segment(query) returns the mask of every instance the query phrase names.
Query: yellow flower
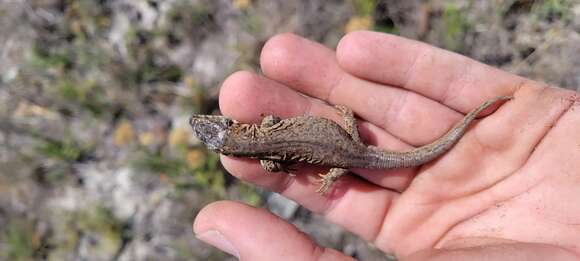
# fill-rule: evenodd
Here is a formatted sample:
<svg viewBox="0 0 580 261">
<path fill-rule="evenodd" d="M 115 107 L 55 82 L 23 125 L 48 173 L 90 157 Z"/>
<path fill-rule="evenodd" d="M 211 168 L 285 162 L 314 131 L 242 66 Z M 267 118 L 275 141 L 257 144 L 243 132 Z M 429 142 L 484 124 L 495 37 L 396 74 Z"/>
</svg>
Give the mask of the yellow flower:
<svg viewBox="0 0 580 261">
<path fill-rule="evenodd" d="M 241 10 L 246 9 L 251 5 L 251 0 L 234 0 L 233 3 L 234 7 Z"/>
<path fill-rule="evenodd" d="M 344 31 L 349 32 L 361 30 L 367 30 L 372 29 L 373 25 L 374 27 L 374 22 L 372 17 L 370 16 L 355 16 L 350 19 L 347 24 Z"/>
<path fill-rule="evenodd" d="M 173 128 L 170 133 L 169 136 L 169 143 L 171 147 L 177 147 L 185 145 L 187 145 L 188 140 L 190 135 L 187 129 L 178 127 L 179 128 Z"/>
<path fill-rule="evenodd" d="M 133 141 L 135 135 L 134 130 L 130 122 L 126 120 L 122 120 L 117 126 L 114 132 L 114 143 L 115 145 L 120 147 L 125 146 Z"/>
<path fill-rule="evenodd" d="M 198 167 L 205 162 L 206 158 L 206 155 L 202 151 L 197 149 L 198 150 L 193 149 L 195 150 L 188 150 L 185 157 L 186 161 L 187 164 L 189 168 L 194 169 Z"/>
</svg>

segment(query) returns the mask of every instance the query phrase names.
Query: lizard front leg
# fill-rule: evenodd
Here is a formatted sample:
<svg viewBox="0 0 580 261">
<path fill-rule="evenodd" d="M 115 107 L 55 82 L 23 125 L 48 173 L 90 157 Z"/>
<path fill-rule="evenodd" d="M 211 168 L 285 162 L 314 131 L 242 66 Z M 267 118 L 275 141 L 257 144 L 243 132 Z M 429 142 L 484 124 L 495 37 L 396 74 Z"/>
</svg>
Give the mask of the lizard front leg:
<svg viewBox="0 0 580 261">
<path fill-rule="evenodd" d="M 273 126 L 281 121 L 281 118 L 277 116 L 271 115 L 266 115 L 262 120 L 260 126 L 262 128 L 268 128 Z"/>
<path fill-rule="evenodd" d="M 269 172 L 278 172 L 282 171 L 283 172 L 290 173 L 290 171 L 294 171 L 296 169 L 291 168 L 290 164 L 269 160 L 260 160 L 260 163 L 263 169 Z"/>
<path fill-rule="evenodd" d="M 356 119 L 351 109 L 346 106 L 342 105 L 335 105 L 334 107 L 343 118 L 344 121 L 346 125 L 344 129 L 351 137 L 355 142 L 360 143 L 362 144 L 356 123 Z"/>
<path fill-rule="evenodd" d="M 281 163 L 270 160 L 260 160 L 260 165 L 261 163 L 262 168 L 269 172 L 279 172 L 285 169 L 285 167 Z M 281 121 L 281 118 L 273 115 L 266 115 L 262 120 L 260 126 L 260 128 L 267 128 L 271 127 L 277 123 Z"/>
<path fill-rule="evenodd" d="M 260 160 L 260 165 L 261 163 L 262 168 L 269 172 L 278 172 L 282 171 L 288 173 L 292 170 L 294 170 L 289 167 L 289 164 L 287 164 L 271 160 Z M 260 128 L 268 128 L 273 126 L 281 121 L 281 118 L 277 116 L 271 115 L 266 115 L 262 120 L 260 126 Z"/>
</svg>

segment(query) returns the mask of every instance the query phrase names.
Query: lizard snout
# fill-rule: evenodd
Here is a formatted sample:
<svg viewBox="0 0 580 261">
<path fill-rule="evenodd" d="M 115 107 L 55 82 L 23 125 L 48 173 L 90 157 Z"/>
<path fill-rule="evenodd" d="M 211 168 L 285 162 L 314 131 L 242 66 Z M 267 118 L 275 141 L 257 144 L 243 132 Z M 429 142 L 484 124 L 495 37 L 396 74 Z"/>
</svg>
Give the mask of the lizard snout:
<svg viewBox="0 0 580 261">
<path fill-rule="evenodd" d="M 201 140 L 211 150 L 219 151 L 224 143 L 225 138 L 230 126 L 234 123 L 232 120 L 222 116 L 194 115 L 190 118 L 189 122 L 194 132 L 195 136 Z"/>
</svg>

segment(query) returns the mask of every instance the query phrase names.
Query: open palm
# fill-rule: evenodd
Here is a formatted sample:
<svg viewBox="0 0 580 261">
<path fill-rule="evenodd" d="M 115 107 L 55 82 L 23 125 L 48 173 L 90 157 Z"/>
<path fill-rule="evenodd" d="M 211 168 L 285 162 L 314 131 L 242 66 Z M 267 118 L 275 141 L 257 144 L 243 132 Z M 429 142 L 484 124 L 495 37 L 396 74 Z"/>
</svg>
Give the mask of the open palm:
<svg viewBox="0 0 580 261">
<path fill-rule="evenodd" d="M 431 163 L 415 169 L 381 170 L 353 170 L 355 174 L 340 180 L 331 195 L 322 196 L 315 192 L 318 185 L 314 182 L 319 169 L 305 168 L 298 175 L 266 174 L 257 161 L 222 156 L 223 165 L 237 177 L 281 193 L 376 245 L 379 249 L 403 259 L 454 258 L 542 259 L 547 258 L 580 258 L 580 109 L 576 109 L 580 96 L 576 93 L 555 88 L 501 71 L 456 54 L 421 43 L 390 35 L 368 32 L 354 32 L 343 38 L 335 52 L 308 40 L 289 34 L 275 36 L 263 48 L 261 64 L 265 77 L 244 71 L 231 75 L 223 85 L 220 94 L 220 107 L 223 114 L 243 122 L 259 122 L 261 115 L 272 114 L 285 118 L 300 115 L 317 115 L 341 122 L 330 103 L 347 105 L 360 117 L 359 130 L 365 143 L 392 150 L 405 150 L 431 142 L 443 134 L 467 112 L 489 98 L 502 95 L 513 95 L 515 99 L 504 104 L 495 112 L 477 122 L 451 151 Z M 206 206 L 195 219 L 194 230 L 197 236 L 245 260 L 319 260 L 349 258 L 336 251 L 319 247 L 293 226 L 265 211 L 234 202 L 224 201 Z"/>
</svg>

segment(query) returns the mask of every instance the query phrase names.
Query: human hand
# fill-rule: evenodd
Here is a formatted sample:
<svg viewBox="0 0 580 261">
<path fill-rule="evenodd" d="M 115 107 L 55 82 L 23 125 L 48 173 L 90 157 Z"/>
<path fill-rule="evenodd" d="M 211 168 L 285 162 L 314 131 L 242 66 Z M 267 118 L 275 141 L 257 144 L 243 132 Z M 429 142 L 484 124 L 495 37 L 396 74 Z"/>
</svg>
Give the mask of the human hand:
<svg viewBox="0 0 580 261">
<path fill-rule="evenodd" d="M 360 118 L 359 131 L 365 143 L 393 150 L 405 150 L 428 143 L 442 135 L 467 112 L 489 98 L 502 95 L 514 95 L 514 99 L 474 125 L 453 149 L 436 160 L 419 168 L 390 170 L 352 170 L 358 176 L 350 175 L 337 182 L 331 194 L 323 196 L 316 193 L 316 175 L 321 169 L 305 168 L 298 175 L 266 174 L 257 161 L 222 156 L 222 163 L 231 173 L 242 179 L 278 192 L 360 236 L 387 253 L 393 253 L 402 260 L 449 259 L 505 259 L 519 260 L 570 259 L 580 257 L 580 138 L 580 110 L 576 109 L 580 98 L 575 92 L 554 88 L 504 72 L 459 55 L 418 42 L 390 35 L 370 32 L 354 32 L 342 39 L 335 52 L 308 40 L 290 34 L 278 35 L 266 43 L 261 56 L 261 64 L 265 77 L 247 72 L 234 73 L 224 82 L 220 94 L 220 107 L 223 114 L 243 122 L 258 122 L 263 114 L 274 114 L 285 118 L 300 115 L 315 115 L 342 121 L 328 103 L 348 105 Z M 349 258 L 334 250 L 320 247 L 291 225 L 264 210 L 229 201 L 208 204 L 197 216 L 193 230 L 199 238 L 245 260 L 340 260 Z"/>
</svg>

